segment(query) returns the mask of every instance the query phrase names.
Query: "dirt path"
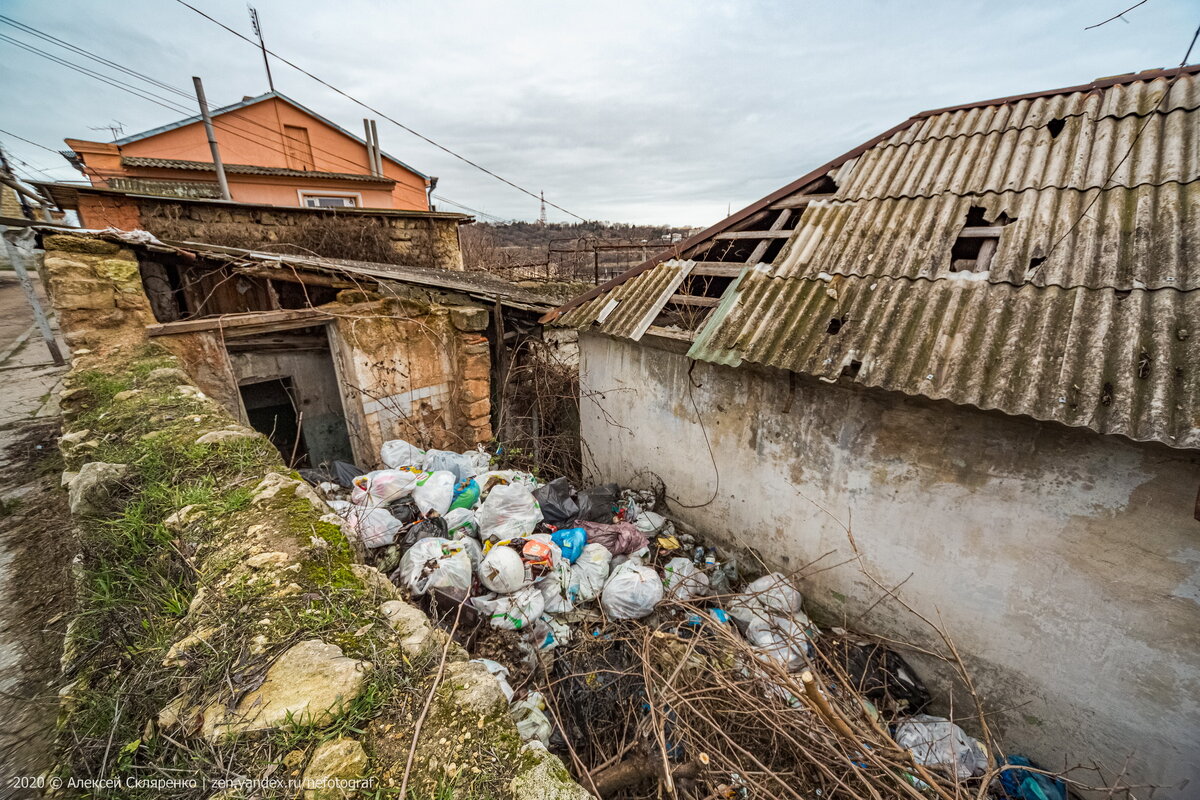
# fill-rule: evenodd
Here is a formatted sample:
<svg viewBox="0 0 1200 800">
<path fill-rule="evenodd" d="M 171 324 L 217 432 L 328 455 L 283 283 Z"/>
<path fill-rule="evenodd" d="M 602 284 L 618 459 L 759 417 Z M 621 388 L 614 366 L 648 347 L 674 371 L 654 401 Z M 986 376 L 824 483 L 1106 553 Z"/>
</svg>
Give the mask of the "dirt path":
<svg viewBox="0 0 1200 800">
<path fill-rule="evenodd" d="M 0 419 L 0 722 L 0 798 L 39 797 L 36 791 L 15 789 L 13 779 L 38 775 L 49 766 L 51 740 L 56 712 L 58 663 L 71 595 L 68 566 L 75 552 L 68 528 L 64 494 L 58 488 L 60 468 L 55 454 L 59 425 L 55 396 L 65 369 L 54 365 L 32 325 L 32 315 L 12 274 L 0 271 Z"/>
</svg>

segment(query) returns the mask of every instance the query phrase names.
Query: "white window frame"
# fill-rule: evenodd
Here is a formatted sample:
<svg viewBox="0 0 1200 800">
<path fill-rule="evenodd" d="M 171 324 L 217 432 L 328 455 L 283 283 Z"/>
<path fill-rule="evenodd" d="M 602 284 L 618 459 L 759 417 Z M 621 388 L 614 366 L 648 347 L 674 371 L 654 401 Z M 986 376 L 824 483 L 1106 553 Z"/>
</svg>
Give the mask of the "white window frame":
<svg viewBox="0 0 1200 800">
<path fill-rule="evenodd" d="M 348 198 L 354 200 L 354 205 L 341 207 L 363 208 L 362 193 L 312 190 L 297 190 L 299 203 L 302 208 L 321 208 L 321 206 L 310 206 L 306 203 L 307 198 L 313 197 L 317 198 L 326 197 Z"/>
</svg>

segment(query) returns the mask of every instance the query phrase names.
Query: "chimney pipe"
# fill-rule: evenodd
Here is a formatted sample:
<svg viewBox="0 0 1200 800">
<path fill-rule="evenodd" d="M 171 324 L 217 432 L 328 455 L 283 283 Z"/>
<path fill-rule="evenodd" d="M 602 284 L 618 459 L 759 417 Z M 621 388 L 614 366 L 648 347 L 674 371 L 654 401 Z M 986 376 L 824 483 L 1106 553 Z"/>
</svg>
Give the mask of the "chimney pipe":
<svg viewBox="0 0 1200 800">
<path fill-rule="evenodd" d="M 200 77 L 194 75 L 193 80 L 196 93 L 207 136 L 222 197 L 226 201 L 232 200 L 226 178 L 224 168 L 205 96 L 203 85 Z"/>
<path fill-rule="evenodd" d="M 369 124 L 371 129 L 374 146 L 375 168 L 375 174 L 380 177 L 383 177 L 383 172 L 381 151 L 379 143 L 379 137 L 375 120 L 371 119 Z"/>
</svg>

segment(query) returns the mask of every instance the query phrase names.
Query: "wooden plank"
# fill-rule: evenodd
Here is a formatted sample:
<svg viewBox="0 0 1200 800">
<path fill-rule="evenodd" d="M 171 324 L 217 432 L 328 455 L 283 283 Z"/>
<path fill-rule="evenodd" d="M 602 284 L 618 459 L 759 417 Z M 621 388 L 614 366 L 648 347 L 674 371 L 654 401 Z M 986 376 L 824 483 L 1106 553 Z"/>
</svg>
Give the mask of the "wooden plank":
<svg viewBox="0 0 1200 800">
<path fill-rule="evenodd" d="M 261 327 L 297 321 L 323 321 L 329 318 L 328 314 L 315 309 L 297 309 L 291 310 L 256 312 L 247 312 L 173 322 L 148 325 L 146 329 L 148 337 L 220 329 L 228 330 L 254 326 Z"/>
<path fill-rule="evenodd" d="M 763 260 L 767 250 L 771 244 L 771 240 L 762 240 L 755 248 L 747 259 L 748 263 L 755 264 Z M 792 209 L 783 209 L 778 214 L 776 219 L 770 227 L 770 231 L 779 231 L 784 229 L 792 217 L 794 213 Z"/>
<path fill-rule="evenodd" d="M 746 264 L 737 262 L 697 262 L 691 273 L 694 276 L 726 277 L 735 278 L 739 275 Z"/>
<path fill-rule="evenodd" d="M 958 234 L 959 238 L 999 238 L 1004 228 L 1003 226 L 995 226 L 991 227 L 967 227 L 961 230 Z"/>
<path fill-rule="evenodd" d="M 780 209 L 791 208 L 789 209 L 803 208 L 815 201 L 832 199 L 835 196 L 832 193 L 824 194 L 797 195 L 783 199 L 771 205 L 770 209 Z"/>
<path fill-rule="evenodd" d="M 678 330 L 659 326 L 652 326 L 648 328 L 646 332 L 653 335 L 688 342 L 694 341 L 695 336 L 695 332 Z"/>
<path fill-rule="evenodd" d="M 721 298 L 715 297 L 709 297 L 675 294 L 671 296 L 670 302 L 681 305 L 704 307 L 714 307 L 719 304 Z"/>
<path fill-rule="evenodd" d="M 348 280 L 334 278 L 309 272 L 303 272 L 282 268 L 275 268 L 237 267 L 236 272 L 262 278 L 340 289 L 349 288 L 361 288 L 356 284 Z M 370 283 L 372 288 L 379 282 L 371 279 Z"/>
<path fill-rule="evenodd" d="M 735 231 L 715 234 L 714 239 L 747 239 L 751 240 L 777 238 L 787 238 L 792 235 L 792 231 Z"/>
</svg>

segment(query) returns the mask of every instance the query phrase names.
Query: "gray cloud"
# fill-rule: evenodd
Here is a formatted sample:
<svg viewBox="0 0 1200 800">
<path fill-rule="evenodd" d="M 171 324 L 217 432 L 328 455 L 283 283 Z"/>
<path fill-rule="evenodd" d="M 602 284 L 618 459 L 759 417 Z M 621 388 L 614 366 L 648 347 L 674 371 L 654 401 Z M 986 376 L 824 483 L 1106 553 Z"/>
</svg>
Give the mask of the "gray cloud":
<svg viewBox="0 0 1200 800">
<path fill-rule="evenodd" d="M 331 3 L 258 0 L 269 46 L 414 128 L 578 214 L 593 219 L 707 225 L 920 110 L 1088 81 L 1103 75 L 1178 64 L 1195 24 L 1195 5 L 1185 0 L 1151 0 L 1128 17 L 1090 32 L 1081 29 L 1122 9 L 1090 0 L 1063 2 L 772 2 L 490 2 L 388 3 L 353 0 Z M 193 73 L 204 76 L 210 102 L 223 104 L 266 90 L 259 52 L 174 2 L 159 0 L 111 2 L 7 0 L 3 13 L 184 89 Z M 64 137 L 103 138 L 89 127 L 120 119 L 129 133 L 169 122 L 180 115 L 0 43 L 0 127 L 58 149 Z M 382 121 L 384 149 L 441 180 L 438 193 L 500 217 L 534 218 L 538 203 Z M 276 88 L 356 131 L 364 111 L 281 64 L 275 65 Z M 60 178 L 79 177 L 51 153 L 2 137 L 12 153 Z M 199 2 L 212 15 L 249 34 L 243 0 Z"/>
</svg>

